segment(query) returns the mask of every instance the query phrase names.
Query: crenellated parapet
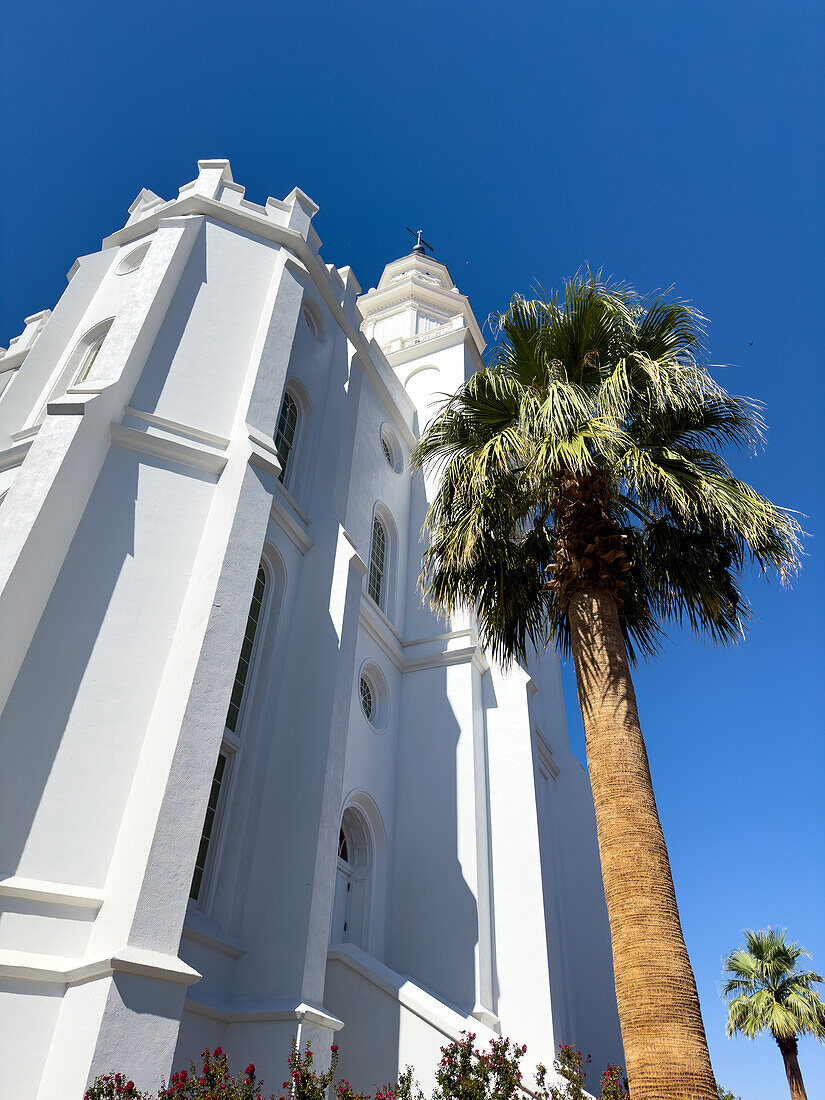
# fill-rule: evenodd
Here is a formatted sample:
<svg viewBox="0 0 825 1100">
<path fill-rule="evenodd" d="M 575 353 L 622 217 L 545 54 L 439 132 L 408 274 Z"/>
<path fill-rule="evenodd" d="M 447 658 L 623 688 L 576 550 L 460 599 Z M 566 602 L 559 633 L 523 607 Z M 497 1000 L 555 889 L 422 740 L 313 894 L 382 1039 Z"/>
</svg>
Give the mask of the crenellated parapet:
<svg viewBox="0 0 825 1100">
<path fill-rule="evenodd" d="M 154 215 L 171 216 L 178 213 L 180 203 L 197 197 L 267 219 L 272 224 L 299 233 L 314 253 L 318 253 L 321 242 L 311 223 L 313 217 L 320 207 L 300 189 L 295 187 L 283 201 L 269 196 L 263 205 L 245 199 L 245 187 L 234 181 L 229 160 L 225 159 L 198 160 L 198 177 L 180 187 L 177 199 L 164 200 L 150 190 L 143 189 L 130 207 L 126 227 L 136 226 Z"/>
<path fill-rule="evenodd" d="M 46 309 L 24 319 L 24 327 L 21 333 L 10 341 L 7 349 L 0 349 L 0 373 L 18 368 L 31 350 L 35 342 L 45 326 L 51 314 L 51 310 Z"/>
</svg>

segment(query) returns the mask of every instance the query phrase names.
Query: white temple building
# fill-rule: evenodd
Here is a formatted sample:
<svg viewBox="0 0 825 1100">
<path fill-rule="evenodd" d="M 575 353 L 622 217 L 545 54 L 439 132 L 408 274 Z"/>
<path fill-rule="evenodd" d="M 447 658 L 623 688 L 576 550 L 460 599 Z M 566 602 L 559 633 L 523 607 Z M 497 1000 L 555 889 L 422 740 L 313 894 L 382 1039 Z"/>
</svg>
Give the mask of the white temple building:
<svg viewBox="0 0 825 1100">
<path fill-rule="evenodd" d="M 261 205 L 247 201 L 226 160 L 209 160 L 172 201 L 141 190 L 125 225 L 74 264 L 57 306 L 31 317 L 0 359 L 0 1043 L 0 1096 L 12 1100 L 79 1100 L 90 1077 L 119 1069 L 150 1090 L 208 1045 L 226 1049 L 235 1071 L 253 1060 L 271 1092 L 280 1090 L 291 1036 L 299 1030 L 321 1053 L 340 1043 L 340 1074 L 370 1092 L 411 1063 L 426 1087 L 443 1044 L 468 1028 L 483 1042 L 500 1033 L 529 1046 L 525 1063 L 551 1062 L 557 1043 L 571 1041 L 593 1056 L 592 1090 L 606 1062 L 622 1058 L 588 774 L 569 750 L 557 657 L 552 652 L 507 672 L 486 659 L 471 621 L 443 623 L 423 606 L 417 589 L 428 484 L 408 470 L 408 453 L 439 399 L 480 366 L 483 340 L 476 318 L 443 264 L 417 250 L 387 265 L 376 288 L 363 295 L 352 270 L 323 263 L 312 219 L 317 207 L 301 190 Z"/>
</svg>

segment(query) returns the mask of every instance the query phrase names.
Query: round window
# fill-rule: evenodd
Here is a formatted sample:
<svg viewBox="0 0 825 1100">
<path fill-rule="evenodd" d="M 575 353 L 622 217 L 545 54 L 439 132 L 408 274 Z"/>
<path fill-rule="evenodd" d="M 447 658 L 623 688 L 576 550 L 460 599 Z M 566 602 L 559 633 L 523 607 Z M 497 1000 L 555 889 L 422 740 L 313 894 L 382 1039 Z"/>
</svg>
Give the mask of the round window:
<svg viewBox="0 0 825 1100">
<path fill-rule="evenodd" d="M 304 302 L 302 311 L 303 317 L 309 331 L 316 343 L 323 344 L 326 338 L 324 322 L 316 305 L 312 302 L 308 300 Z"/>
<path fill-rule="evenodd" d="M 384 456 L 391 469 L 396 473 L 400 473 L 402 467 L 401 452 L 401 448 L 393 433 L 387 425 L 383 425 L 381 432 L 381 443 Z"/>
<path fill-rule="evenodd" d="M 389 715 L 389 696 L 385 678 L 379 666 L 370 660 L 363 665 L 359 676 L 358 687 L 358 693 L 361 710 L 373 732 L 382 733 L 386 727 Z"/>
<path fill-rule="evenodd" d="M 145 242 L 122 258 L 116 269 L 116 274 L 123 275 L 133 272 L 138 269 L 149 250 L 152 240 Z"/>
</svg>

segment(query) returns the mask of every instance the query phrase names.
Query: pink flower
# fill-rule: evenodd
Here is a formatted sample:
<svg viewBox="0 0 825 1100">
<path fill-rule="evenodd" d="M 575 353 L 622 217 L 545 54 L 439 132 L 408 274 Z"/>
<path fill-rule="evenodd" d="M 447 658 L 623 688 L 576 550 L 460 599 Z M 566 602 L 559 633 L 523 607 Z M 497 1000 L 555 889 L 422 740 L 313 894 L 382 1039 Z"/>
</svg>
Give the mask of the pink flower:
<svg viewBox="0 0 825 1100">
<path fill-rule="evenodd" d="M 255 1073 L 255 1067 L 254 1063 L 250 1063 L 247 1067 L 245 1072 L 247 1076 L 253 1076 Z"/>
<path fill-rule="evenodd" d="M 337 1052 L 338 1048 L 338 1044 L 332 1044 L 330 1048 L 332 1052 Z"/>
</svg>

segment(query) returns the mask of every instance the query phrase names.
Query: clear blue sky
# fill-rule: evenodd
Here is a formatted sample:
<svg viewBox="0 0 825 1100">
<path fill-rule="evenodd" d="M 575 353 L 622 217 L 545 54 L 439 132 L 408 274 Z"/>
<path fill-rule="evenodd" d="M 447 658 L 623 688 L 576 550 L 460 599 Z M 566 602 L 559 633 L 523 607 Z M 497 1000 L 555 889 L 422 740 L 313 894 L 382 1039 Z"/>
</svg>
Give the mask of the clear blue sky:
<svg viewBox="0 0 825 1100">
<path fill-rule="evenodd" d="M 825 275 L 823 108 L 825 8 L 818 0 L 684 0 L 440 2 L 192 3 L 32 2 L 5 7 L 2 70 L 3 143 L 0 344 L 20 332 L 23 317 L 56 303 L 71 262 L 124 222 L 128 205 L 143 185 L 168 198 L 194 176 L 197 158 L 227 156 L 251 200 L 282 197 L 298 184 L 321 205 L 315 220 L 327 262 L 352 265 L 365 289 L 375 283 L 384 263 L 409 249 L 404 224 L 420 225 L 481 319 L 538 280 L 549 288 L 585 262 L 647 289 L 674 284 L 711 318 L 711 356 L 726 387 L 761 398 L 771 428 L 767 453 L 739 467 L 763 492 L 807 514 L 808 559 L 793 591 L 753 583 L 754 626 L 746 643 L 724 652 L 677 634 L 662 660 L 638 670 L 637 687 L 658 797 L 718 1079 L 745 1100 L 769 1100 L 787 1093 L 779 1055 L 771 1041 L 726 1041 L 717 990 L 720 960 L 746 926 L 782 925 L 811 949 L 818 969 L 825 970 L 823 639 L 823 507 L 822 430 Z M 799 1056 L 812 1099 L 825 1089 L 825 1049 L 809 1039 Z M 583 752 L 572 677 L 566 670 L 571 737 Z"/>
</svg>

